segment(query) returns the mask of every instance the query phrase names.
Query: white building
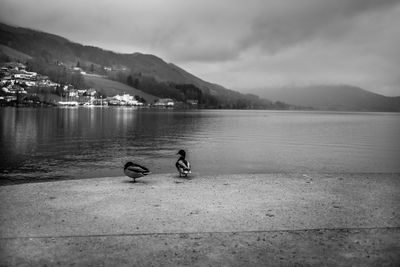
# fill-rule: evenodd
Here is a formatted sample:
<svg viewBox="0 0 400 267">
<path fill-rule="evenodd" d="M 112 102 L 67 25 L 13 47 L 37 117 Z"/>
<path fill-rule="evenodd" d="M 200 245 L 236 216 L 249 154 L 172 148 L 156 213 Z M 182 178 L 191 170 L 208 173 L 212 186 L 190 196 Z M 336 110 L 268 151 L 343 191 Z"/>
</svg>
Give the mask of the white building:
<svg viewBox="0 0 400 267">
<path fill-rule="evenodd" d="M 118 95 L 114 96 L 114 99 L 118 100 L 122 104 L 124 104 L 134 106 L 140 106 L 144 104 L 140 102 L 135 99 L 134 96 L 132 96 L 128 94 L 124 94 L 122 95 Z"/>
<path fill-rule="evenodd" d="M 67 91 L 67 96 L 70 97 L 77 97 L 79 96 L 78 91 L 79 90 L 73 89 Z"/>
<path fill-rule="evenodd" d="M 172 99 L 168 98 L 161 98 L 163 99 L 158 99 L 156 103 L 154 103 L 154 106 L 161 107 L 173 107 L 175 103 L 174 102 Z"/>
</svg>

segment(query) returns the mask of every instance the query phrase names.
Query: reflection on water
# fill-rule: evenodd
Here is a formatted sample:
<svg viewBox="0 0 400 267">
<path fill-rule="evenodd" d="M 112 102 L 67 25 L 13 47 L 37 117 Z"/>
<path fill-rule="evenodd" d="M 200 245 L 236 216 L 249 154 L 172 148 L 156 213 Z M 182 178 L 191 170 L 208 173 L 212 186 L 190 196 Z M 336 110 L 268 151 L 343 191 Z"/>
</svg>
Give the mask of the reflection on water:
<svg viewBox="0 0 400 267">
<path fill-rule="evenodd" d="M 1 147 L 0 176 L 3 182 L 10 180 L 27 180 L 116 176 L 122 176 L 122 165 L 128 160 L 134 160 L 147 166 L 155 173 L 168 173 L 175 172 L 174 162 L 179 148 L 187 149 L 195 174 L 216 174 L 282 172 L 399 172 L 400 145 L 398 139 L 400 128 L 400 115 L 388 113 L 355 113 L 299 112 L 210 110 L 188 111 L 158 110 L 137 110 L 130 108 L 51 108 L 47 109 L 11 108 L 1 108 L 0 113 L 0 143 Z"/>
</svg>

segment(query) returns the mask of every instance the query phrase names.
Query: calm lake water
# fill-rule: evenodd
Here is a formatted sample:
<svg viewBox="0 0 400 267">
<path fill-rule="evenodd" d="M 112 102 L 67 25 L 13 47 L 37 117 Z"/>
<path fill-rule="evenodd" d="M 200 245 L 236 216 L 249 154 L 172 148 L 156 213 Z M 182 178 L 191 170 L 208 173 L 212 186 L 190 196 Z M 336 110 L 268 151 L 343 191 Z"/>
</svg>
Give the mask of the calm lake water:
<svg viewBox="0 0 400 267">
<path fill-rule="evenodd" d="M 0 182 L 51 179 L 70 179 L 115 176 L 123 176 L 122 167 L 126 161 L 131 160 L 141 163 L 150 168 L 153 173 L 175 173 L 174 163 L 177 158 L 176 154 L 179 149 L 186 149 L 195 176 L 206 174 L 263 173 L 289 172 L 304 173 L 322 172 L 327 173 L 400 172 L 400 113 L 356 113 L 334 112 L 205 110 L 178 111 L 123 108 L 44 108 L 40 109 L 22 108 L 0 108 Z"/>
</svg>

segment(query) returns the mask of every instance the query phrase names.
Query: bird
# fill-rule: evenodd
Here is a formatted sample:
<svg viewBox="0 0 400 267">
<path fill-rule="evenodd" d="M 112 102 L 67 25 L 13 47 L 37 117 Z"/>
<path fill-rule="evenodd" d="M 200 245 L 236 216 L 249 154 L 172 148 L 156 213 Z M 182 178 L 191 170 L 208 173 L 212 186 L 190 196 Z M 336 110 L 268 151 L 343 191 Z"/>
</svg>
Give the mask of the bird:
<svg viewBox="0 0 400 267">
<path fill-rule="evenodd" d="M 186 151 L 181 149 L 177 154 L 180 155 L 180 156 L 175 165 L 178 170 L 179 174 L 179 177 L 183 177 L 181 176 L 187 177 L 187 175 L 191 173 L 190 163 L 186 160 Z"/>
<path fill-rule="evenodd" d="M 132 178 L 133 178 L 133 182 L 136 182 L 136 179 L 147 175 L 151 173 L 150 172 L 149 169 L 145 167 L 135 163 L 131 162 L 127 162 L 124 166 L 124 174 L 129 177 Z"/>
</svg>

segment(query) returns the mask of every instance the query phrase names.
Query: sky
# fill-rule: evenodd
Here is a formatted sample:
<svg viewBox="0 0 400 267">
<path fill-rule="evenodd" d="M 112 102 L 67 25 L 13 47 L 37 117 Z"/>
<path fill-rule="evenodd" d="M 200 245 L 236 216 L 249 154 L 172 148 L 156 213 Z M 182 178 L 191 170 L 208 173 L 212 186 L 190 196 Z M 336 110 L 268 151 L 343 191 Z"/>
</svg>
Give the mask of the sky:
<svg viewBox="0 0 400 267">
<path fill-rule="evenodd" d="M 253 88 L 314 85 L 319 84 L 344 84 L 358 86 L 370 91 L 389 96 L 400 96 L 400 0 L 202 0 L 39 0 L 0 0 L 0 21 L 17 26 L 26 27 L 59 35 L 76 42 L 122 53 L 138 52 L 155 55 L 182 68 L 207 81 L 219 84 L 230 89 L 246 92 Z"/>
</svg>

